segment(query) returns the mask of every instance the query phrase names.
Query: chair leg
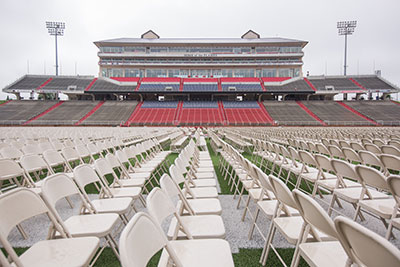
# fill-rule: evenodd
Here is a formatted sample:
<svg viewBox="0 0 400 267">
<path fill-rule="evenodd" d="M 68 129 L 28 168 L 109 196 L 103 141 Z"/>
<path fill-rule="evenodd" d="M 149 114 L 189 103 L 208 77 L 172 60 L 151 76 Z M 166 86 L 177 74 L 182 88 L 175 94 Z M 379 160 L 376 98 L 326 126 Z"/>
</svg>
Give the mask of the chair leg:
<svg viewBox="0 0 400 267">
<path fill-rule="evenodd" d="M 246 202 L 246 206 L 245 206 L 241 220 L 244 222 L 246 215 L 247 211 L 249 208 L 250 201 L 251 199 L 250 194 L 249 194 Z"/>
<path fill-rule="evenodd" d="M 248 238 L 250 240 L 251 240 L 253 235 L 257 219 L 258 219 L 258 216 L 260 212 L 260 210 L 257 206 L 257 208 L 252 224 L 249 231 Z"/>
<path fill-rule="evenodd" d="M 260 261 L 260 262 L 264 267 L 266 264 L 266 263 L 269 253 L 269 249 L 270 251 L 272 243 L 276 230 L 276 229 L 273 222 L 271 222 L 271 226 L 268 237 L 266 241 L 265 246 L 264 246 Z"/>
</svg>

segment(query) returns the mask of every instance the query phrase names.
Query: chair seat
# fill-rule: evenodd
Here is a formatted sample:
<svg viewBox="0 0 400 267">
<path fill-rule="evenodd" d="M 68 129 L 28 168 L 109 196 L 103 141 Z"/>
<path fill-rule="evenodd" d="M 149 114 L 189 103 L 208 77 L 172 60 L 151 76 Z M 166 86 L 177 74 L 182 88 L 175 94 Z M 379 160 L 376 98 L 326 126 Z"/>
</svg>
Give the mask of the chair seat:
<svg viewBox="0 0 400 267">
<path fill-rule="evenodd" d="M 145 184 L 146 180 L 147 179 L 141 179 L 137 178 L 135 179 L 121 179 L 119 180 L 120 184 L 122 184 L 123 187 L 141 187 Z M 115 182 L 115 186 L 118 186 L 117 182 L 116 184 Z"/>
<path fill-rule="evenodd" d="M 215 187 L 216 185 L 216 180 L 214 179 L 195 179 L 196 180 L 193 180 L 194 185 L 195 183 L 195 187 Z"/>
<path fill-rule="evenodd" d="M 132 201 L 132 198 L 128 197 L 126 198 L 116 198 L 100 199 L 96 199 L 91 201 L 94 207 L 98 213 L 112 213 L 114 212 L 119 214 L 123 214 L 127 213 L 130 209 Z"/>
<path fill-rule="evenodd" d="M 150 178 L 151 177 L 151 173 L 149 172 L 141 172 L 137 173 L 130 173 L 129 176 L 130 179 L 146 179 L 146 180 Z"/>
<path fill-rule="evenodd" d="M 144 166 L 141 167 L 133 168 L 134 173 L 151 173 L 157 168 L 153 167 L 142 167 Z"/>
<path fill-rule="evenodd" d="M 214 172 L 214 168 L 212 167 L 200 167 L 202 168 L 197 168 L 196 171 L 196 173 L 202 173 L 206 172 L 204 173 Z"/>
<path fill-rule="evenodd" d="M 141 192 L 141 188 L 137 187 L 130 187 L 126 188 L 110 188 L 110 190 L 113 196 L 116 197 L 130 197 L 135 198 L 139 197 L 139 196 Z"/>
<path fill-rule="evenodd" d="M 206 240 L 186 240 L 170 241 L 171 246 L 176 253 L 179 255 L 179 259 L 183 266 L 198 267 L 205 267 L 203 266 L 212 267 L 233 267 L 234 265 L 230 248 L 229 244 L 227 241 L 220 239 L 210 239 Z M 163 249 L 158 266 L 163 267 L 167 266 L 169 257 L 167 252 Z"/>
<path fill-rule="evenodd" d="M 337 186 L 338 180 L 336 179 L 322 179 L 317 182 L 317 184 L 331 191 L 338 187 Z M 347 179 L 343 179 L 344 182 L 346 186 L 346 188 L 356 187 L 360 187 L 361 185 L 358 183 Z"/>
<path fill-rule="evenodd" d="M 192 193 L 193 191 L 194 198 L 216 198 L 218 197 L 218 193 L 216 188 L 214 187 L 202 187 L 198 188 L 191 188 Z"/>
<path fill-rule="evenodd" d="M 189 204 L 193 210 L 196 215 L 205 215 L 210 214 L 221 215 L 222 213 L 222 208 L 219 200 L 215 198 L 210 198 L 208 199 L 189 199 L 187 200 Z M 178 204 L 179 206 L 181 202 L 179 200 Z"/>
<path fill-rule="evenodd" d="M 248 190 L 250 197 L 251 195 L 251 198 L 257 201 L 260 199 L 261 193 L 264 191 L 260 188 L 252 188 L 254 189 L 250 189 Z M 275 198 L 275 195 L 272 193 L 274 192 L 268 191 L 268 195 L 269 194 L 271 198 Z M 268 197 L 267 196 L 263 196 L 263 199 L 268 199 Z"/>
<path fill-rule="evenodd" d="M 327 267 L 331 266 L 333 267 L 342 266 L 346 266 L 346 262 L 348 258 L 346 253 L 341 245 L 339 241 L 331 241 L 329 242 L 323 242 L 303 243 L 299 245 L 300 253 L 301 255 L 306 261 L 310 266 L 322 266 Z"/>
<path fill-rule="evenodd" d="M 269 220 L 270 219 L 272 218 L 275 211 L 276 206 L 278 201 L 276 200 L 262 200 L 264 201 L 259 201 L 258 200 L 257 205 L 260 209 L 266 216 Z M 294 216 L 298 216 L 300 215 L 298 211 L 297 210 L 290 207 L 288 207 L 288 211 Z M 283 216 L 286 214 L 282 211 L 281 214 Z"/>
<path fill-rule="evenodd" d="M 362 187 L 354 187 L 350 188 L 343 188 L 335 189 L 334 192 L 338 197 L 352 203 L 357 203 L 360 197 L 362 191 Z M 377 198 L 377 199 L 381 198 L 388 198 L 389 196 L 383 193 L 371 189 L 369 191 L 374 199 Z"/>
<path fill-rule="evenodd" d="M 381 199 L 363 200 L 359 201 L 359 206 L 360 204 L 361 208 L 369 211 L 380 216 L 381 217 L 386 219 L 390 219 L 392 216 L 394 208 L 396 203 L 394 199 L 393 198 L 389 198 L 387 199 Z"/>
<path fill-rule="evenodd" d="M 73 216 L 69 217 L 64 223 L 71 235 L 74 237 L 95 236 L 100 238 L 110 234 L 112 230 L 118 221 L 119 217 L 117 213 L 109 213 L 105 214 L 93 214 Z"/>
<path fill-rule="evenodd" d="M 19 257 L 24 266 L 52 267 L 55 266 L 59 267 L 68 266 L 88 266 L 90 261 L 95 254 L 101 241 L 96 237 L 82 237 L 80 238 L 72 238 L 64 239 L 46 240 L 37 242 Z"/>
<path fill-rule="evenodd" d="M 221 216 L 215 215 L 197 215 L 193 216 L 181 216 L 182 223 L 186 225 L 189 231 L 194 239 L 220 238 L 225 238 L 225 229 L 223 221 Z M 169 229 L 167 235 L 169 239 L 172 239 L 175 229 L 176 229 L 177 221 L 174 216 L 171 221 Z M 180 231 L 178 234 L 178 239 L 187 239 L 186 235 Z"/>
<path fill-rule="evenodd" d="M 302 226 L 304 222 L 302 217 L 300 216 L 296 216 L 292 217 L 279 217 L 274 219 L 274 223 L 277 228 L 279 231 L 285 238 L 290 244 L 295 245 L 300 235 Z M 317 230 L 316 230 L 320 237 L 322 241 L 328 241 L 332 239 L 332 238 L 321 232 Z M 310 234 L 306 241 L 314 241 L 314 239 Z"/>
<path fill-rule="evenodd" d="M 213 172 L 207 172 L 199 173 L 197 172 L 194 174 L 197 179 L 215 179 L 215 176 Z"/>
</svg>

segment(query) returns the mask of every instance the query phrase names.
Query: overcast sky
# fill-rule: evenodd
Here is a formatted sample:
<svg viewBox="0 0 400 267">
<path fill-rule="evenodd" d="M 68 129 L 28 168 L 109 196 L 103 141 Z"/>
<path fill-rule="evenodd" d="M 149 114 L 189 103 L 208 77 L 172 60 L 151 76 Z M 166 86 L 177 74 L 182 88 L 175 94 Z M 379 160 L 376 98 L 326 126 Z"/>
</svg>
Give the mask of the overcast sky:
<svg viewBox="0 0 400 267">
<path fill-rule="evenodd" d="M 62 21 L 66 23 L 65 35 L 59 39 L 59 57 L 61 75 L 98 75 L 98 66 L 97 49 L 93 42 L 99 40 L 123 37 L 138 37 L 151 28 L 161 37 L 239 37 L 249 29 L 256 31 L 263 37 L 277 36 L 305 40 L 310 42 L 305 49 L 303 72 L 309 71 L 311 75 L 337 75 L 343 73 L 344 37 L 337 34 L 336 22 L 343 20 L 357 20 L 358 24 L 353 36 L 349 36 L 348 53 L 348 74 L 370 74 L 377 70 L 382 70 L 382 76 L 398 86 L 400 85 L 400 0 L 282 0 L 278 1 L 260 0 L 145 0 L 139 1 L 107 0 L 0 0 L 0 89 L 27 73 L 34 74 L 55 74 L 54 37 L 49 36 L 45 27 L 45 21 Z M 1 93 L 0 98 L 5 99 L 5 94 Z"/>
</svg>

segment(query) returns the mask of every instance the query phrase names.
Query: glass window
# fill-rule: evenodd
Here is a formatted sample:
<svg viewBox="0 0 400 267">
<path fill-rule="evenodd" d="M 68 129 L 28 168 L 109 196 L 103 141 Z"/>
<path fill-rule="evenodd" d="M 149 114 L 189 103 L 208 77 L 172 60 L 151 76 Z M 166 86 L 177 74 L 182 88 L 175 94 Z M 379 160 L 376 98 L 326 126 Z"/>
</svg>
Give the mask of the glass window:
<svg viewBox="0 0 400 267">
<path fill-rule="evenodd" d="M 139 69 L 125 69 L 125 77 L 141 77 L 140 75 L 141 73 Z"/>
<path fill-rule="evenodd" d="M 191 76 L 194 77 L 198 76 L 201 77 L 210 77 L 211 75 L 211 70 L 207 69 L 195 69 L 191 70 Z"/>
<path fill-rule="evenodd" d="M 221 73 L 222 77 L 233 77 L 233 73 L 232 69 L 222 69 Z"/>
<path fill-rule="evenodd" d="M 136 53 L 145 53 L 146 49 L 145 47 L 124 47 L 125 52 Z"/>
<path fill-rule="evenodd" d="M 234 77 L 254 77 L 255 75 L 255 70 L 253 69 L 235 69 L 234 72 Z"/>
<path fill-rule="evenodd" d="M 147 69 L 146 72 L 146 77 L 167 77 L 167 70 L 165 69 Z"/>
<path fill-rule="evenodd" d="M 279 77 L 291 77 L 290 73 L 290 69 L 280 69 L 279 72 Z"/>
<path fill-rule="evenodd" d="M 262 69 L 262 77 L 277 77 L 277 70 L 275 69 Z"/>
<path fill-rule="evenodd" d="M 168 77 L 180 77 L 180 70 L 178 69 L 169 69 L 168 72 Z"/>
</svg>

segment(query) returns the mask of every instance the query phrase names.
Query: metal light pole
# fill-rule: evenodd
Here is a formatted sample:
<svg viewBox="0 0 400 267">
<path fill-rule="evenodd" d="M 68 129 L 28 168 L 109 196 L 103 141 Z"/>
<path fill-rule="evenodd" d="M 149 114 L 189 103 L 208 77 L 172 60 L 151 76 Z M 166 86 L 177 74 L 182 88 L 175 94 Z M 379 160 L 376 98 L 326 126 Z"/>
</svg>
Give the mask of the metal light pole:
<svg viewBox="0 0 400 267">
<path fill-rule="evenodd" d="M 56 76 L 58 76 L 58 53 L 57 36 L 62 36 L 64 35 L 65 23 L 63 22 L 46 22 L 46 28 L 48 29 L 48 33 L 51 35 L 55 36 L 55 44 L 56 62 Z"/>
<path fill-rule="evenodd" d="M 342 22 L 337 22 L 337 26 L 339 35 L 344 35 L 345 37 L 345 47 L 344 66 L 344 76 L 346 76 L 347 72 L 347 37 L 348 35 L 352 35 L 357 25 L 357 21 L 340 21 Z"/>
</svg>

